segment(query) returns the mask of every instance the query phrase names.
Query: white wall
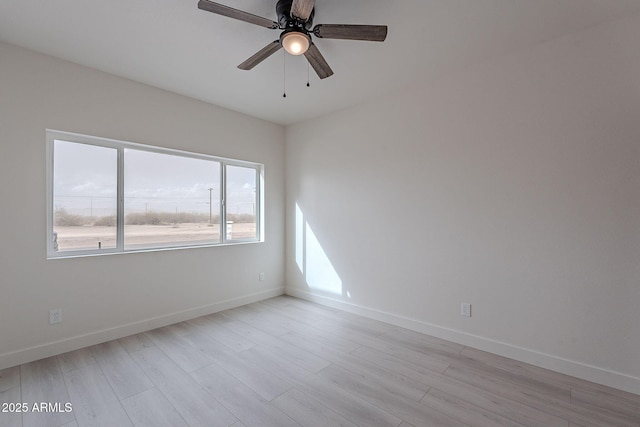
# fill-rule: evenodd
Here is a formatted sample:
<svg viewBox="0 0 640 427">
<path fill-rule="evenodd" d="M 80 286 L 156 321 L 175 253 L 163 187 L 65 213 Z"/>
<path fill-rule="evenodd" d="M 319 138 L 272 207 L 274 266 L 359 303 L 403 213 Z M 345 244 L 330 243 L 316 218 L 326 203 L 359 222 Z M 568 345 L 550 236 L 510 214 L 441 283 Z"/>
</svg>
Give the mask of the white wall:
<svg viewBox="0 0 640 427">
<path fill-rule="evenodd" d="M 283 293 L 284 283 L 284 131 L 282 127 L 220 108 L 9 45 L 0 44 L 0 261 L 0 368 L 221 309 Z M 61 130 L 264 163 L 266 176 L 266 242 L 244 245 L 103 256 L 89 258 L 46 260 L 45 235 L 45 128 Z M 53 308 L 63 308 L 63 323 L 52 326 L 48 324 L 48 311 Z M 265 272 L 266 281 L 258 282 L 258 272 Z"/>
<path fill-rule="evenodd" d="M 412 87 L 370 103 L 286 128 L 287 192 L 287 293 L 311 299 L 613 386 L 640 393 L 640 53 L 640 17 L 635 17 L 598 27 L 416 87 Z M 473 318 L 460 317 L 460 302 L 473 303 Z"/>
</svg>

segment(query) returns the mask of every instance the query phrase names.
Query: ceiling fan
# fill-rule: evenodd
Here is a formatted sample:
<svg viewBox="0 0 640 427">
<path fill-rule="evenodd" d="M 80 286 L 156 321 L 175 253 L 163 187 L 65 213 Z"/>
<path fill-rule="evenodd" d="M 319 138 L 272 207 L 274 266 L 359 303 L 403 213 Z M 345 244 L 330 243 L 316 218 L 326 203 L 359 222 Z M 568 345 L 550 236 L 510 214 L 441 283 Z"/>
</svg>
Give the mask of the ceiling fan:
<svg viewBox="0 0 640 427">
<path fill-rule="evenodd" d="M 243 70 L 250 70 L 282 48 L 292 55 L 304 55 L 319 77 L 323 79 L 333 75 L 333 71 L 312 40 L 311 34 L 319 38 L 376 41 L 381 42 L 386 39 L 387 31 L 387 26 L 377 25 L 325 24 L 320 24 L 313 27 L 315 0 L 278 0 L 276 6 L 277 22 L 224 5 L 206 0 L 199 0 L 198 8 L 207 11 L 271 29 L 282 30 L 279 39 L 272 42 L 256 53 L 237 67 Z"/>
</svg>

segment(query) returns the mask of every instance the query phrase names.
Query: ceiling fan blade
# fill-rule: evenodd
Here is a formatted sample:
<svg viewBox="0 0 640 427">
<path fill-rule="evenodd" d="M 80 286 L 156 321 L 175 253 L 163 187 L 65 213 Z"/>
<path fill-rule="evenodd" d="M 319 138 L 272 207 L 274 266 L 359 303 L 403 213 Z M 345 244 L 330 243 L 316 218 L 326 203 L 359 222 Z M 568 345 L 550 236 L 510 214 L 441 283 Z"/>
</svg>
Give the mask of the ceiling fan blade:
<svg viewBox="0 0 640 427">
<path fill-rule="evenodd" d="M 314 8 L 315 0 L 293 0 L 290 14 L 294 17 L 306 22 L 309 18 Z"/>
<path fill-rule="evenodd" d="M 313 32 L 318 38 L 357 40 L 372 41 L 377 41 L 381 42 L 385 40 L 387 35 L 388 26 L 376 25 L 363 25 L 341 24 L 320 24 L 314 27 Z"/>
<path fill-rule="evenodd" d="M 236 9 L 232 8 L 228 6 L 206 0 L 199 0 L 198 5 L 199 9 L 207 11 L 253 24 L 272 29 L 278 28 L 278 24 L 271 20 Z"/>
<path fill-rule="evenodd" d="M 326 61 L 318 49 L 316 45 L 312 42 L 308 50 L 304 54 L 306 58 L 312 67 L 316 72 L 320 79 L 323 79 L 329 77 L 335 73 L 333 71 Z"/>
<path fill-rule="evenodd" d="M 265 47 L 249 58 L 238 66 L 239 69 L 246 70 L 250 70 L 276 52 L 282 48 L 279 40 L 276 40 Z"/>
</svg>

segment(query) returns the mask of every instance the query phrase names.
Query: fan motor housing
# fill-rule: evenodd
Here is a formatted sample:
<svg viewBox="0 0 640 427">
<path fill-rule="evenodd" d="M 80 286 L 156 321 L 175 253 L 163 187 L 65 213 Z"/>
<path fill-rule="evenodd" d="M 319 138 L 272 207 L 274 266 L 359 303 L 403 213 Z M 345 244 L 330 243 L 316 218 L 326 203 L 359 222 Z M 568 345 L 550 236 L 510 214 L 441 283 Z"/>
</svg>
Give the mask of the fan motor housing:
<svg viewBox="0 0 640 427">
<path fill-rule="evenodd" d="M 278 0 L 276 7 L 276 13 L 278 18 L 278 22 L 281 29 L 292 28 L 296 28 L 303 29 L 308 31 L 311 29 L 315 12 L 315 7 L 312 11 L 307 21 L 303 22 L 291 16 L 291 9 L 293 0 Z"/>
</svg>

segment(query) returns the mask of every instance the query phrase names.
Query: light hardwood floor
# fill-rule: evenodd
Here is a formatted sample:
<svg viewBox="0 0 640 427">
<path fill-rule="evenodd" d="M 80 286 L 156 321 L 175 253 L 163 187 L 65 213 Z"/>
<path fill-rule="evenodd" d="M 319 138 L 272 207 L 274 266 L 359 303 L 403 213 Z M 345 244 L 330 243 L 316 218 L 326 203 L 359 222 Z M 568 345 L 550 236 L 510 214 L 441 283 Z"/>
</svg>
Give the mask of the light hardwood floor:
<svg viewBox="0 0 640 427">
<path fill-rule="evenodd" d="M 0 371 L 0 402 L 28 402 L 29 413 L 0 414 L 0 426 L 132 426 L 352 426 L 368 427 L 379 426 L 407 427 L 438 426 L 640 426 L 640 397 L 414 332 L 289 297 L 280 297 Z M 40 413 L 30 411 L 35 402 L 72 403 L 72 412 Z"/>
</svg>

